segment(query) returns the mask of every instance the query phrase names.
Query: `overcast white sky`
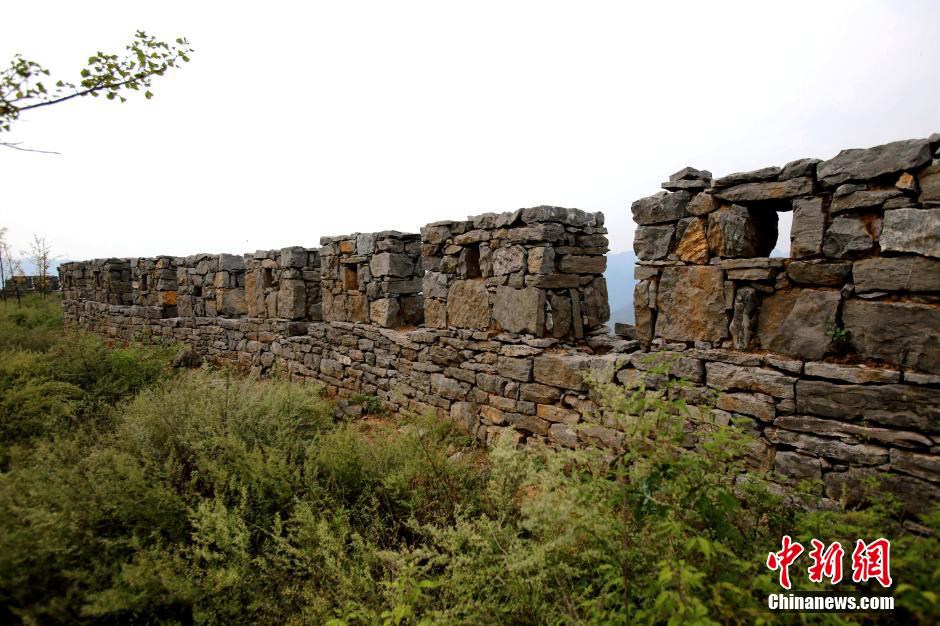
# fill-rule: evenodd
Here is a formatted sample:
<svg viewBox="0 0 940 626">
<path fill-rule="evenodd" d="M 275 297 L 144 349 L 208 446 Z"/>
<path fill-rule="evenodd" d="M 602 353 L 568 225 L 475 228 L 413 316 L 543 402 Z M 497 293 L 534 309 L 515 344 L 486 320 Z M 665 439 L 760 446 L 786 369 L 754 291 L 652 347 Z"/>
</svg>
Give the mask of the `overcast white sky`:
<svg viewBox="0 0 940 626">
<path fill-rule="evenodd" d="M 25 247 L 33 232 L 45 235 L 64 258 L 249 251 L 295 244 L 316 246 L 320 236 L 392 228 L 415 232 L 423 223 L 544 203 L 606 212 L 613 252 L 632 246 L 631 201 L 658 191 L 661 180 L 686 165 L 709 169 L 716 175 L 812 156 L 826 158 L 847 147 L 863 147 L 940 131 L 940 1 L 765 2 L 423 2 L 127 2 L 6 2 L 0 27 L 0 63 L 20 51 L 65 78 L 76 78 L 84 60 L 97 49 L 120 50 L 137 27 L 167 39 L 187 35 L 196 50 L 191 64 L 155 83 L 156 98 L 120 104 L 90 98 L 26 114 L 4 138 L 63 153 L 55 157 L 0 149 L 0 225 L 8 225 L 14 246 Z"/>
</svg>

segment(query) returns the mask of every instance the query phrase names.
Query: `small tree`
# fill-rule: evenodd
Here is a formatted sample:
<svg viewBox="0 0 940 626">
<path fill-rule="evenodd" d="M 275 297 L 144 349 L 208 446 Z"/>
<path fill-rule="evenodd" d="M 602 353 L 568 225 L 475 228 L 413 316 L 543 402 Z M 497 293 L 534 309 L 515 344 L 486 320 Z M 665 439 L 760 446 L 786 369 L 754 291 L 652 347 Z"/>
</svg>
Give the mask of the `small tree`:
<svg viewBox="0 0 940 626">
<path fill-rule="evenodd" d="M 21 282 L 25 279 L 20 260 L 14 257 L 11 248 L 5 243 L 1 252 L 4 262 L 4 266 L 7 278 L 7 284 L 12 284 L 18 306 L 21 301 Z"/>
<path fill-rule="evenodd" d="M 111 54 L 99 51 L 89 57 L 78 84 L 61 80 L 49 85 L 43 79 L 51 74 L 48 69 L 17 54 L 6 69 L 0 69 L 0 133 L 11 130 L 12 125 L 23 111 L 59 104 L 78 97 L 104 95 L 107 99 L 125 102 L 128 90 L 139 91 L 143 88 L 145 98 L 150 99 L 153 95 L 150 89 L 154 76 L 159 76 L 183 62 L 188 62 L 192 50 L 186 38 L 177 38 L 173 44 L 160 41 L 142 31 L 137 31 L 123 54 Z M 20 150 L 35 151 L 10 142 L 0 141 L 0 145 Z"/>
<path fill-rule="evenodd" d="M 33 240 L 30 245 L 30 249 L 24 253 L 36 269 L 38 275 L 36 288 L 38 288 L 43 298 L 45 298 L 49 283 L 49 272 L 51 265 L 55 258 L 51 253 L 51 247 L 47 242 L 45 238 L 34 234 Z"/>
<path fill-rule="evenodd" d="M 7 245 L 6 238 L 7 228 L 3 226 L 0 230 L 0 300 L 1 298 L 4 302 L 6 298 L 6 281 L 7 279 L 5 259 L 5 250 Z"/>
</svg>

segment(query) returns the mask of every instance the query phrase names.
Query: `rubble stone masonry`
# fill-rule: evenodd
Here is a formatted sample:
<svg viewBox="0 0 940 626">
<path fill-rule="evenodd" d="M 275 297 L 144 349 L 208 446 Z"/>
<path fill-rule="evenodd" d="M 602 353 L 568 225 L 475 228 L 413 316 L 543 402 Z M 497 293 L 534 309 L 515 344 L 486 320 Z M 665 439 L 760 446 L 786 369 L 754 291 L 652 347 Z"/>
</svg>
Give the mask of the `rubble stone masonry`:
<svg viewBox="0 0 940 626">
<path fill-rule="evenodd" d="M 67 324 L 119 339 L 187 343 L 203 355 L 262 374 L 275 370 L 318 381 L 336 395 L 374 394 L 393 410 L 437 413 L 455 420 L 487 444 L 507 431 L 521 444 L 566 448 L 588 445 L 616 449 L 624 438 L 585 383 L 584 374 L 626 386 L 662 387 L 666 377 L 652 370 L 662 361 L 689 384 L 677 391 L 696 415 L 707 404 L 718 419 L 735 421 L 756 435 L 751 463 L 788 481 L 819 479 L 821 503 L 852 498 L 868 475 L 881 472 L 912 513 L 940 498 L 940 135 L 865 149 L 846 150 L 828 161 L 808 159 L 714 179 L 708 171 L 687 167 L 663 182 L 664 192 L 634 202 L 636 269 L 636 328 L 607 329 L 606 235 L 603 214 L 546 206 L 429 224 L 417 235 L 392 231 L 323 238 L 319 249 L 296 247 L 250 254 L 94 260 L 60 266 Z M 790 258 L 767 258 L 776 241 L 778 212 L 793 212 Z"/>
</svg>

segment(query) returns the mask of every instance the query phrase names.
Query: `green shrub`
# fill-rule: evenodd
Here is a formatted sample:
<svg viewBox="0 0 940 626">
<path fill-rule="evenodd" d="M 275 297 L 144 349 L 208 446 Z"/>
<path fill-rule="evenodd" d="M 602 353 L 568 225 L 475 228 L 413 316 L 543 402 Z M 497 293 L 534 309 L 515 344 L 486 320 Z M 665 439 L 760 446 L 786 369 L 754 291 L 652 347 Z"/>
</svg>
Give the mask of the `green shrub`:
<svg viewBox="0 0 940 626">
<path fill-rule="evenodd" d="M 62 326 L 61 300 L 57 294 L 50 294 L 44 299 L 34 294 L 28 294 L 22 297 L 22 304 L 18 306 L 15 300 L 9 298 L 5 301 L 0 301 L 0 353 L 10 350 L 45 351 L 60 338 Z"/>
<path fill-rule="evenodd" d="M 800 512 L 747 467 L 753 443 L 744 427 L 721 423 L 673 398 L 672 390 L 653 394 L 596 383 L 591 394 L 607 408 L 602 419 L 624 430 L 624 450 L 553 452 L 531 448 L 519 451 L 508 437 L 487 453 L 436 417 L 333 422 L 331 408 L 314 384 L 240 377 L 208 368 L 167 376 L 167 351 L 138 347 L 111 349 L 100 339 L 75 333 L 54 341 L 42 352 L 5 349 L 0 367 L 0 426 L 5 448 L 0 483 L 0 622 L 37 624 L 578 624 L 923 623 L 940 621 L 935 589 L 940 581 L 940 511 L 925 516 L 916 526 L 904 519 L 897 504 L 873 487 L 868 505 L 845 512 Z M 806 543 L 812 536 L 849 545 L 857 538 L 891 537 L 898 610 L 884 615 L 770 613 L 764 609 L 767 594 L 780 589 L 764 562 L 784 533 Z M 810 588 L 804 576 L 793 576 L 796 588 Z"/>
</svg>

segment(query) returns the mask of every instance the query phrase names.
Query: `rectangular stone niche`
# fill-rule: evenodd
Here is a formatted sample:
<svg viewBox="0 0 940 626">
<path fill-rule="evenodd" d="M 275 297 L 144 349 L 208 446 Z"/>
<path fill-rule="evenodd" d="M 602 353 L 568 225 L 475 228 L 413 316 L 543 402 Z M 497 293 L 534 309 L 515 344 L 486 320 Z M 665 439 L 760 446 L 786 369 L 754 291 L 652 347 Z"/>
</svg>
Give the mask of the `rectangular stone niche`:
<svg viewBox="0 0 940 626">
<path fill-rule="evenodd" d="M 392 231 L 374 233 L 356 233 L 345 236 L 321 238 L 321 280 L 324 321 L 332 321 L 369 323 L 389 328 L 399 328 L 423 323 L 424 313 L 422 287 L 421 243 L 419 235 Z"/>
<path fill-rule="evenodd" d="M 609 317 L 606 282 L 603 276 L 606 265 L 607 240 L 603 214 L 558 207 L 543 206 L 499 214 L 490 213 L 472 217 L 464 221 L 448 221 L 429 224 L 422 229 L 422 249 L 424 268 L 425 323 L 430 327 L 504 331 L 545 337 L 578 338 L 605 323 Z"/>
</svg>

